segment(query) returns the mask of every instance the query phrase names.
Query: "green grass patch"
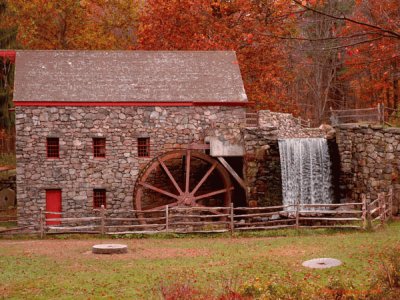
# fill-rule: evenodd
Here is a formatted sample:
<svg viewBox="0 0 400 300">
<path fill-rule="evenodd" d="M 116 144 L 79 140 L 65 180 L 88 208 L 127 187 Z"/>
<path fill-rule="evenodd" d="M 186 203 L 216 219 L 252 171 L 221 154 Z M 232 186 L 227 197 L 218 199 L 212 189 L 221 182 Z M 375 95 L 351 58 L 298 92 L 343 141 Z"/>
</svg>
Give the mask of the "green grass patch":
<svg viewBox="0 0 400 300">
<path fill-rule="evenodd" d="M 172 234 L 130 239 L 103 239 L 85 236 L 61 236 L 40 240 L 0 240 L 0 296 L 9 299 L 96 299 L 101 298 L 124 299 L 217 299 L 363 299 L 368 298 L 384 299 L 387 287 L 391 290 L 396 289 L 392 279 L 392 286 L 383 284 L 388 275 L 392 278 L 397 272 L 396 251 L 387 263 L 384 255 L 400 245 L 400 223 L 396 222 L 376 232 L 309 230 L 301 231 L 257 232 L 233 235 L 185 236 Z M 123 243 L 128 245 L 129 253 L 125 255 L 102 256 L 90 254 L 91 246 L 97 243 Z M 343 261 L 343 266 L 322 270 L 307 269 L 301 266 L 302 261 L 319 257 L 331 257 Z M 383 272 L 386 266 L 393 266 L 391 273 Z"/>
<path fill-rule="evenodd" d="M 9 154 L 1 154 L 0 157 L 0 166 L 6 166 L 15 167 L 16 165 L 16 155 L 11 153 Z"/>
</svg>

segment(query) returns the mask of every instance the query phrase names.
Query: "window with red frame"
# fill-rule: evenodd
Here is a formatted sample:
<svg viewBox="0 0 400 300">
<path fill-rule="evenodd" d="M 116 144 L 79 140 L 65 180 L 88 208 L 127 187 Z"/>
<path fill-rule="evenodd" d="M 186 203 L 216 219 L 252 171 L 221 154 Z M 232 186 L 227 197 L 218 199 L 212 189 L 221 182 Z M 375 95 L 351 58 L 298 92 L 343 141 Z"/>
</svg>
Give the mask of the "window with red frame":
<svg viewBox="0 0 400 300">
<path fill-rule="evenodd" d="M 146 137 L 148 138 L 138 138 L 138 157 L 149 157 L 150 155 L 150 138 Z"/>
<path fill-rule="evenodd" d="M 104 138 L 93 138 L 93 153 L 94 157 L 104 158 L 106 155 L 106 139 Z"/>
<path fill-rule="evenodd" d="M 50 158 L 59 158 L 59 138 L 47 138 L 47 157 Z"/>
<path fill-rule="evenodd" d="M 106 206 L 106 190 L 104 189 L 94 189 L 93 192 L 93 207 L 96 208 L 101 208 L 101 207 L 103 204 L 105 208 Z"/>
</svg>

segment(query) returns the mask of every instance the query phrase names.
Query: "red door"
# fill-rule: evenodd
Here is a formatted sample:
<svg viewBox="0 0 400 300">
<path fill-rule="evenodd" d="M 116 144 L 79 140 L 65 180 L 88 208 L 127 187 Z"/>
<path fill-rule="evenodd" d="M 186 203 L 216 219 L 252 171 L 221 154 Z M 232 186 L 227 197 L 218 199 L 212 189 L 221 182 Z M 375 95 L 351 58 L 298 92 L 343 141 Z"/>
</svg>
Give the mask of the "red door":
<svg viewBox="0 0 400 300">
<path fill-rule="evenodd" d="M 62 201 L 61 194 L 61 190 L 46 190 L 46 211 L 49 212 L 61 212 L 62 210 L 61 199 Z M 58 225 L 62 223 L 59 221 L 50 221 L 50 219 L 55 218 L 61 218 L 61 214 L 46 214 L 46 224 L 49 225 Z"/>
</svg>

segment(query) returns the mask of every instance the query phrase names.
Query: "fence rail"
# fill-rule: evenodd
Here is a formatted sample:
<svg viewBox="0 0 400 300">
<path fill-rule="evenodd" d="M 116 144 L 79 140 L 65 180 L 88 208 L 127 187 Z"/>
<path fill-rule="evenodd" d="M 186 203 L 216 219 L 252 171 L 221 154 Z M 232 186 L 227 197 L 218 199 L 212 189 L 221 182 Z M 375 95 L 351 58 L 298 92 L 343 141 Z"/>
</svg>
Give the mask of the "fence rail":
<svg viewBox="0 0 400 300">
<path fill-rule="evenodd" d="M 378 104 L 376 107 L 357 109 L 333 110 L 331 107 L 331 125 L 337 125 L 351 123 L 368 122 L 391 126 L 400 126 L 400 109 L 394 109 L 384 106 L 384 104 Z"/>
</svg>

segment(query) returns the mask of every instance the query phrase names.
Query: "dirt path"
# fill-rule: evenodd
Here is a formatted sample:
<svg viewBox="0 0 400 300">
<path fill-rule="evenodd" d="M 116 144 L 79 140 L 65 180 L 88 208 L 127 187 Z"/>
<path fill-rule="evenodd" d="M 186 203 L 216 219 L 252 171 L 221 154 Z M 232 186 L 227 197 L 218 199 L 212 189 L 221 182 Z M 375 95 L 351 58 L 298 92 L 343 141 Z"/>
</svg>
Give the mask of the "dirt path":
<svg viewBox="0 0 400 300">
<path fill-rule="evenodd" d="M 145 258 L 149 259 L 162 258 L 189 257 L 204 256 L 210 255 L 210 251 L 206 249 L 187 248 L 175 247 L 168 241 L 159 241 L 155 242 L 150 240 L 69 240 L 62 241 L 58 240 L 41 240 L 19 241 L 14 241 L 0 240 L 0 248 L 7 249 L 5 255 L 18 255 L 22 254 L 27 257 L 36 255 L 45 256 L 56 259 L 77 259 L 84 258 L 103 259 L 122 260 L 141 259 Z M 128 245 L 128 253 L 121 255 L 96 255 L 91 253 L 91 247 L 96 244 L 108 244 L 110 243 L 118 243 Z"/>
</svg>

